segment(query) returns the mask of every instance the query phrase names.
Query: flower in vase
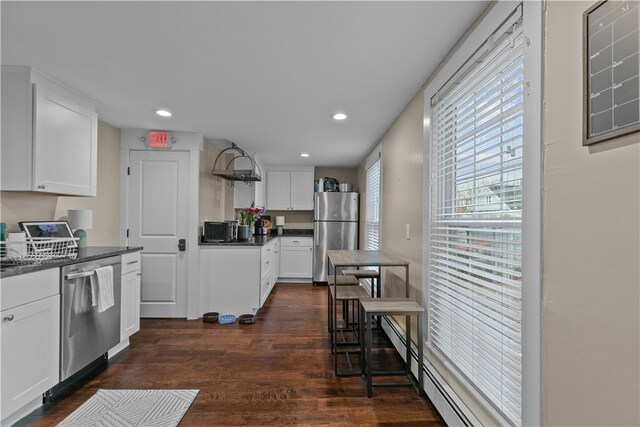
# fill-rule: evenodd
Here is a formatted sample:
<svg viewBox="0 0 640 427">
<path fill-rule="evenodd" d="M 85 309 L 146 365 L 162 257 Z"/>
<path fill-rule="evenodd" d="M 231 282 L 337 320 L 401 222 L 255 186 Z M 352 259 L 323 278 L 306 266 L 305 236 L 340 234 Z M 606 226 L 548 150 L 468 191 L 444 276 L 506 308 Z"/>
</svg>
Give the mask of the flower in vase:
<svg viewBox="0 0 640 427">
<path fill-rule="evenodd" d="M 251 206 L 243 209 L 240 213 L 240 224 L 243 225 L 251 226 L 255 220 L 260 219 L 261 214 L 263 214 L 265 210 L 264 207 L 259 207 L 255 205 L 255 202 L 252 202 Z"/>
</svg>

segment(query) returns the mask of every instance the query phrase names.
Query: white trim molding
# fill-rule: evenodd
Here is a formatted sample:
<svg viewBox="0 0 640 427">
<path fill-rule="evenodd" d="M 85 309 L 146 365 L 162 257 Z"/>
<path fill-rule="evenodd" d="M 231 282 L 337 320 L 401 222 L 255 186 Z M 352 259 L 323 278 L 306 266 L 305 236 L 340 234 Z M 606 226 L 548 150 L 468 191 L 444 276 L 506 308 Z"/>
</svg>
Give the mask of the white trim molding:
<svg viewBox="0 0 640 427">
<path fill-rule="evenodd" d="M 201 134 L 190 132 L 171 132 L 179 141 L 172 151 L 183 151 L 189 153 L 189 191 L 187 237 L 187 245 L 186 252 L 188 257 L 187 276 L 187 308 L 186 313 L 188 319 L 196 319 L 200 317 L 202 312 L 199 306 L 200 284 L 199 275 L 199 247 L 198 243 L 199 225 L 199 174 L 200 154 L 203 148 L 203 138 Z M 121 199 L 120 216 L 120 243 L 124 246 L 128 246 L 128 239 L 125 232 L 129 226 L 128 214 L 129 204 L 129 177 L 127 172 L 129 165 L 129 151 L 143 151 L 148 149 L 140 137 L 147 135 L 148 130 L 142 129 L 121 129 L 121 149 L 120 188 Z"/>
<path fill-rule="evenodd" d="M 496 2 L 465 40 L 458 47 L 454 54 L 430 80 L 424 91 L 424 159 L 423 188 L 430 193 L 430 165 L 431 99 L 480 47 L 517 7 L 521 6 L 523 15 L 524 53 L 524 83 L 523 168 L 522 191 L 523 196 L 522 303 L 522 425 L 538 426 L 542 423 L 541 392 L 541 292 L 542 240 L 541 236 L 542 222 L 541 201 L 543 184 L 542 175 L 543 38 L 544 32 L 543 2 L 537 1 L 514 2 L 505 0 Z M 491 417 L 504 426 L 511 424 L 478 392 L 454 369 L 447 366 L 448 362 L 432 353 L 438 362 L 438 368 L 425 359 L 427 384 L 426 392 L 447 423 L 451 425 L 480 425 L 480 419 Z M 429 250 L 430 198 L 427 194 L 423 199 L 423 303 L 428 310 L 429 300 L 427 281 L 429 277 Z M 386 329 L 395 345 L 404 347 L 404 341 L 394 337 L 392 321 Z M 473 415 L 469 408 L 479 405 L 485 413 Z M 457 384 L 452 388 L 443 378 L 453 377 Z M 456 394 L 455 389 L 459 389 L 466 397 Z M 441 365 L 448 371 L 440 374 Z M 399 354 L 404 354 L 403 348 L 398 348 Z M 464 399 L 474 401 L 466 403 Z"/>
</svg>

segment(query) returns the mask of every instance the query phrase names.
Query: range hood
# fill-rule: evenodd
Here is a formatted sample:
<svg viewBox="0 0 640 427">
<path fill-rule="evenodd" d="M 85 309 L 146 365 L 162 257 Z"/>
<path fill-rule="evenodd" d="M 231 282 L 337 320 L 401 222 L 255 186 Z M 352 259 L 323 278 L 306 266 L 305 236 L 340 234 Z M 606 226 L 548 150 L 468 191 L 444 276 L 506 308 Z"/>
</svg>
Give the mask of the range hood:
<svg viewBox="0 0 640 427">
<path fill-rule="evenodd" d="M 261 175 L 260 168 L 252 157 L 233 142 L 231 146 L 221 151 L 216 158 L 214 162 L 211 174 L 229 181 L 252 182 L 261 181 Z M 232 164 L 238 159 L 241 159 L 246 158 L 250 161 L 251 169 L 229 169 Z M 230 153 L 235 155 L 226 165 L 225 169 L 218 169 L 218 162 L 225 153 L 228 154 Z"/>
</svg>

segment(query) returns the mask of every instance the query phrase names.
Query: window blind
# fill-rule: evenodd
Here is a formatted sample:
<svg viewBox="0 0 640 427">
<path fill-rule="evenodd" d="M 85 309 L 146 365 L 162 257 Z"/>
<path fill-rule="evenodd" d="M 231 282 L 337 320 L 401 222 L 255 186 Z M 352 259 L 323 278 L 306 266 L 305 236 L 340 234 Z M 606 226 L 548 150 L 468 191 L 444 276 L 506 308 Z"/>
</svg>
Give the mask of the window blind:
<svg viewBox="0 0 640 427">
<path fill-rule="evenodd" d="M 365 250 L 378 250 L 380 247 L 380 196 L 381 184 L 380 157 L 367 168 L 366 175 L 366 206 L 365 229 Z"/>
<path fill-rule="evenodd" d="M 519 9 L 518 14 L 490 38 L 463 71 L 454 76 L 432 100 L 430 160 L 429 274 L 428 282 L 429 304 L 428 343 L 461 375 L 513 424 L 521 425 L 522 365 L 521 326 L 522 319 L 521 274 L 521 257 L 523 105 L 523 39 L 521 14 Z"/>
</svg>

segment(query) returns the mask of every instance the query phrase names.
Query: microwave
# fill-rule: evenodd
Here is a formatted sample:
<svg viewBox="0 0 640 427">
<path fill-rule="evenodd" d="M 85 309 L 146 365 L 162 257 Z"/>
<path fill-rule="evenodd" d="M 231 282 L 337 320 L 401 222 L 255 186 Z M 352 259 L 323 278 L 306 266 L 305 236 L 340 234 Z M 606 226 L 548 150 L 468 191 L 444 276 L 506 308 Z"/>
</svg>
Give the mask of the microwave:
<svg viewBox="0 0 640 427">
<path fill-rule="evenodd" d="M 219 222 L 205 221 L 203 225 L 203 231 L 202 242 L 229 242 L 237 240 L 238 223 L 234 221 Z"/>
</svg>

